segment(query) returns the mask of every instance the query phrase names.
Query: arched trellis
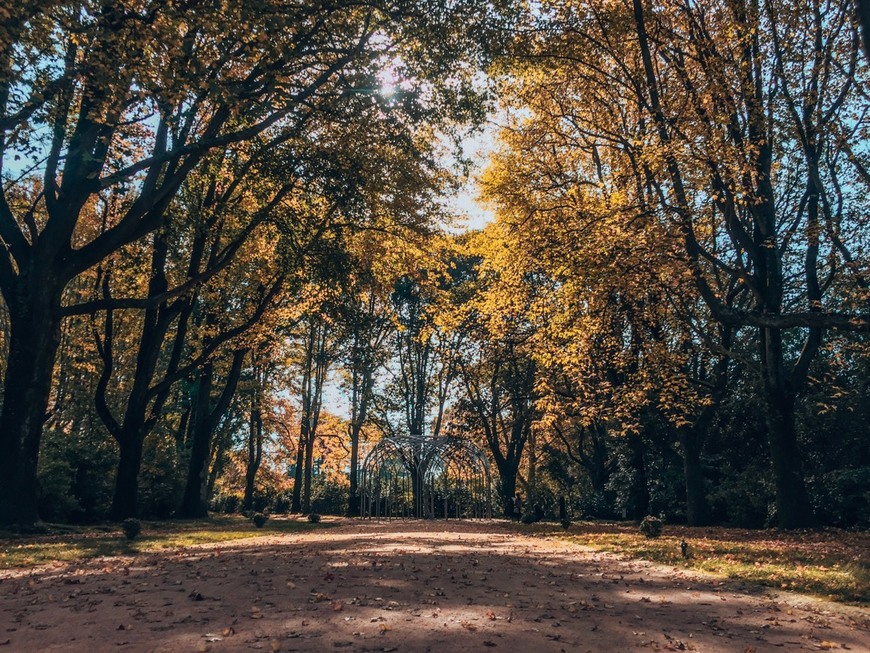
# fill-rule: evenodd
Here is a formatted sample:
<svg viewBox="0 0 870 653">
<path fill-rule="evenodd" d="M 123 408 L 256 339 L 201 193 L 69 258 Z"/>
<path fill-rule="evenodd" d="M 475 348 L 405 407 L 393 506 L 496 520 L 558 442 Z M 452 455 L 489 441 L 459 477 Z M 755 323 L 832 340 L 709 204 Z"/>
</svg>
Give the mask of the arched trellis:
<svg viewBox="0 0 870 653">
<path fill-rule="evenodd" d="M 463 438 L 451 437 L 429 438 L 410 436 L 384 438 L 367 455 L 361 468 L 360 493 L 362 516 L 377 518 L 444 518 L 455 517 L 490 518 L 492 514 L 492 488 L 489 461 L 480 449 Z"/>
</svg>

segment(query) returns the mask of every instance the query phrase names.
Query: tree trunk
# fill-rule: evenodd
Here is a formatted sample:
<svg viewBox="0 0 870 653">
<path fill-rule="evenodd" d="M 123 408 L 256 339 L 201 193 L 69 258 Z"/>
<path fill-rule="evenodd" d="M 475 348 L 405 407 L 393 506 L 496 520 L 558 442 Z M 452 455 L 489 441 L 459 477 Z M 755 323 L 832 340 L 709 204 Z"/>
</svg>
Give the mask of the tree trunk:
<svg viewBox="0 0 870 653">
<path fill-rule="evenodd" d="M 210 426 L 210 399 L 213 376 L 213 365 L 210 361 L 201 369 L 197 390 L 196 406 L 193 415 L 187 479 L 183 496 L 177 515 L 181 518 L 201 518 L 207 516 L 207 511 L 202 500 L 202 490 L 205 479 L 203 472 L 210 449 L 211 430 Z"/>
<path fill-rule="evenodd" d="M 780 330 L 768 329 L 761 332 L 762 354 L 765 386 L 766 420 L 775 487 L 775 501 L 777 513 L 777 524 L 782 528 L 791 529 L 811 526 L 815 520 L 804 481 L 796 433 L 794 408 L 796 393 L 790 382 L 786 380 L 782 335 Z"/>
<path fill-rule="evenodd" d="M 253 402 L 255 406 L 251 411 L 248 440 L 248 458 L 246 467 L 245 486 L 243 505 L 244 510 L 249 511 L 253 509 L 253 499 L 255 488 L 255 479 L 261 463 L 262 457 L 263 431 L 262 417 L 259 406 L 259 390 L 255 389 Z"/>
<path fill-rule="evenodd" d="M 351 405 L 352 415 L 351 422 L 348 426 L 349 438 L 351 442 L 350 479 L 348 516 L 360 516 L 360 504 L 358 483 L 359 479 L 359 443 L 363 426 L 366 422 L 371 394 L 371 389 L 374 371 L 370 366 L 361 371 L 354 369 L 353 374 L 352 407 Z"/>
<path fill-rule="evenodd" d="M 513 498 L 516 493 L 516 469 L 512 470 L 512 474 L 507 468 L 503 474 L 500 467 L 500 481 L 502 504 L 504 507 L 504 516 L 508 518 L 518 518 L 522 515 L 515 515 L 514 503 Z"/>
<path fill-rule="evenodd" d="M 306 432 L 304 425 L 297 444 L 296 460 L 294 476 L 294 484 L 291 505 L 291 513 L 300 513 L 302 509 L 301 499 L 303 479 L 303 470 L 305 458 L 306 440 Z"/>
<path fill-rule="evenodd" d="M 59 292 L 45 279 L 20 279 L 15 297 L 5 296 L 9 310 L 10 336 L 8 362 L 4 382 L 3 407 L 0 416 L 0 526 L 30 526 L 38 522 L 37 495 L 37 471 L 40 442 L 50 397 L 53 368 L 61 337 L 60 322 L 55 310 L 60 306 Z"/>
<path fill-rule="evenodd" d="M 351 424 L 349 427 L 349 435 L 351 443 L 350 476 L 349 500 L 348 505 L 348 516 L 360 516 L 360 504 L 358 484 L 359 468 L 359 449 L 360 429 L 358 424 Z"/>
<path fill-rule="evenodd" d="M 530 425 L 528 431 L 528 458 L 527 497 L 525 503 L 525 510 L 527 514 L 534 514 L 535 510 L 536 492 L 537 453 L 534 427 Z"/>
<path fill-rule="evenodd" d="M 313 467 L 313 462 L 314 442 L 315 438 L 313 429 L 311 429 L 306 439 L 305 451 L 304 474 L 302 500 L 302 511 L 305 515 L 311 511 L 311 490 Z"/>
<path fill-rule="evenodd" d="M 791 529 L 807 527 L 814 525 L 814 517 L 802 473 L 795 426 L 794 401 L 793 397 L 768 395 L 767 399 L 767 420 L 769 444 L 775 484 L 775 501 L 777 517 L 777 524 L 780 528 Z"/>
<path fill-rule="evenodd" d="M 630 450 L 630 462 L 633 478 L 630 490 L 630 497 L 627 508 L 626 518 L 639 520 L 649 514 L 649 495 L 648 482 L 645 464 L 645 446 L 640 436 L 629 436 L 628 442 Z"/>
<path fill-rule="evenodd" d="M 206 363 L 201 373 L 197 399 L 197 406 L 194 415 L 195 424 L 193 428 L 187 479 L 184 494 L 177 515 L 182 518 L 203 518 L 208 516 L 207 492 L 208 464 L 210 459 L 212 434 L 228 408 L 237 386 L 246 351 L 239 350 L 233 353 L 233 359 L 226 379 L 224 388 L 214 407 L 211 407 L 211 393 L 214 377 L 213 362 Z"/>
<path fill-rule="evenodd" d="M 701 462 L 702 436 L 698 429 L 698 425 L 684 427 L 679 429 L 679 437 L 681 446 L 685 481 L 687 523 L 692 526 L 707 525 L 709 517 L 709 511 Z"/>
<path fill-rule="evenodd" d="M 119 447 L 119 460 L 116 473 L 115 486 L 110 512 L 110 518 L 115 521 L 119 521 L 129 517 L 137 517 L 139 508 L 138 501 L 138 478 L 141 466 L 144 444 L 144 436 L 133 429 L 123 427 L 117 440 Z"/>
</svg>

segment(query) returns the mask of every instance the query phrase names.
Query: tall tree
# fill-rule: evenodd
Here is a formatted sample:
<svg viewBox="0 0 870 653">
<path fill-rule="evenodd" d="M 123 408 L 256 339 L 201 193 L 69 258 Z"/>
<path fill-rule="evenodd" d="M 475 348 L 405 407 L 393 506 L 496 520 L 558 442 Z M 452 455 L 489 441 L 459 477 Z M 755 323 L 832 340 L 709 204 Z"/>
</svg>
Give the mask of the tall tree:
<svg viewBox="0 0 870 653">
<path fill-rule="evenodd" d="M 524 134 L 528 161 L 552 160 L 544 173 L 524 164 L 521 189 L 548 196 L 554 215 L 577 214 L 581 233 L 609 215 L 625 228 L 640 227 L 636 244 L 639 255 L 664 256 L 676 279 L 687 280 L 711 320 L 731 332 L 730 342 L 742 342 L 752 332 L 756 350 L 753 356 L 733 356 L 761 381 L 776 489 L 777 518 L 781 526 L 794 527 L 808 523 L 812 514 L 803 480 L 795 426 L 795 403 L 806 385 L 808 371 L 828 329 L 867 329 L 868 317 L 862 298 L 867 281 L 856 258 L 865 232 L 855 190 L 865 186 L 866 93 L 849 3 L 808 1 L 799 7 L 778 2 L 714 3 L 703 7 L 679 0 L 650 8 L 639 0 L 628 2 L 549 5 L 539 13 L 542 29 L 512 86 L 528 114 L 517 131 Z M 587 209 L 591 197 L 607 211 Z M 682 316 L 686 333 L 698 325 Z"/>
<path fill-rule="evenodd" d="M 63 293 L 69 282 L 124 247 L 163 227 L 167 208 L 183 182 L 211 150 L 250 140 L 272 128 L 291 132 L 315 114 L 349 103 L 379 104 L 386 114 L 446 121 L 480 116 L 475 103 L 464 100 L 475 95 L 473 64 L 484 53 L 484 42 L 467 38 L 469 24 L 480 26 L 480 34 L 490 34 L 502 15 L 499 6 L 472 0 L 456 3 L 452 12 L 401 1 L 291 5 L 273 0 L 240 2 L 229 5 L 170 4 L 160 1 L 109 3 L 87 0 L 83 2 L 17 3 L 5 14 L 0 39 L 0 147 L 4 180 L 0 202 L 0 233 L 6 254 L 0 261 L 0 289 L 9 312 L 9 354 L 4 370 L 4 400 L 0 421 L 0 523 L 28 524 L 37 519 L 35 477 L 62 317 L 93 309 L 64 304 Z M 121 213 L 101 231 L 89 234 L 82 228 L 98 197 L 121 196 Z M 388 102 L 376 98 L 380 75 L 387 69 L 402 82 L 401 91 Z"/>
<path fill-rule="evenodd" d="M 373 398 L 377 371 L 385 364 L 387 356 L 387 341 L 392 329 L 386 302 L 386 295 L 369 270 L 358 275 L 348 289 L 343 313 L 344 327 L 347 335 L 343 355 L 346 374 L 345 384 L 350 404 L 350 413 L 347 427 L 350 444 L 350 479 L 348 515 L 358 515 L 360 510 L 358 485 L 359 473 L 360 439 L 368 420 Z"/>
</svg>

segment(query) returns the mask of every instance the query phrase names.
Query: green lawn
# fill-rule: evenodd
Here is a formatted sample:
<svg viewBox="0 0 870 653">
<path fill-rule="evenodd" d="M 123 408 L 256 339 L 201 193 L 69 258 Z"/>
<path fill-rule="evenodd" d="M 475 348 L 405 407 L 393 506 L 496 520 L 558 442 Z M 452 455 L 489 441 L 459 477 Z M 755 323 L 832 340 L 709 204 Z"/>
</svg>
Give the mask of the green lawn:
<svg viewBox="0 0 870 653">
<path fill-rule="evenodd" d="M 576 543 L 638 559 L 643 559 L 679 568 L 713 573 L 724 578 L 755 582 L 766 586 L 818 596 L 846 603 L 870 605 L 870 534 L 838 530 L 788 532 L 782 531 L 666 526 L 661 537 L 650 539 L 643 536 L 634 524 L 616 523 L 577 522 L 566 531 L 558 527 L 539 525 L 524 527 L 538 533 L 565 538 Z M 688 558 L 683 557 L 679 543 L 684 540 L 688 543 Z"/>
<path fill-rule="evenodd" d="M 118 556 L 180 548 L 193 545 L 244 539 L 278 533 L 300 532 L 333 526 L 328 522 L 315 524 L 294 519 L 272 518 L 259 530 L 246 518 L 239 516 L 218 516 L 206 520 L 142 522 L 142 533 L 134 540 L 129 542 L 118 526 L 106 526 L 75 528 L 48 525 L 49 534 L 20 536 L 0 532 L 0 569 L 33 567 L 58 562 L 73 562 L 82 559 L 105 556 Z"/>
</svg>

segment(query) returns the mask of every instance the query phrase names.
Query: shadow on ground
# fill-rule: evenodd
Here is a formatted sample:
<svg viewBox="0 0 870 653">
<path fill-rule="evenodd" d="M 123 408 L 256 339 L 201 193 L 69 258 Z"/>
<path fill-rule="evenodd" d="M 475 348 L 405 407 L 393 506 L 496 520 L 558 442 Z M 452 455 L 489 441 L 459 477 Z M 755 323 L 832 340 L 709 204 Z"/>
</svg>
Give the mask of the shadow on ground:
<svg viewBox="0 0 870 653">
<path fill-rule="evenodd" d="M 796 605 L 742 590 L 738 585 L 691 577 L 678 571 L 641 562 L 624 561 L 550 538 L 524 536 L 503 522 L 351 521 L 328 531 L 282 535 L 166 553 L 100 560 L 0 579 L 0 643 L 15 651 L 319 651 L 581 651 L 678 650 L 755 652 L 833 649 L 868 651 L 867 612 L 823 603 Z"/>
</svg>

